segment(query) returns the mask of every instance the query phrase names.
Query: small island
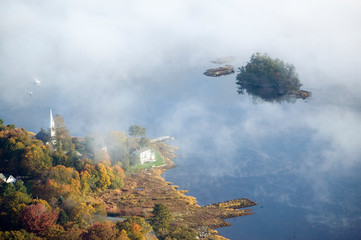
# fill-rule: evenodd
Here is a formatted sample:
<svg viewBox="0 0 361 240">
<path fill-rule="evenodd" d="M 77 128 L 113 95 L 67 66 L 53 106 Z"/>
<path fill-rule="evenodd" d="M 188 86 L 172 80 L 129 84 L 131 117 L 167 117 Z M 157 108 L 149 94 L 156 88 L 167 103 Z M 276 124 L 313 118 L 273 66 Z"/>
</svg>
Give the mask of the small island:
<svg viewBox="0 0 361 240">
<path fill-rule="evenodd" d="M 243 94 L 245 92 L 254 97 L 264 99 L 262 100 L 273 102 L 292 101 L 292 99 L 300 98 L 305 99 L 311 97 L 311 92 L 299 89 L 302 85 L 295 70 L 294 64 L 286 64 L 282 61 L 278 59 L 272 59 L 266 54 L 257 53 L 252 55 L 251 59 L 246 65 L 239 68 L 240 72 L 236 78 L 236 83 L 238 86 L 238 93 Z"/>
<path fill-rule="evenodd" d="M 212 77 L 218 77 L 223 75 L 227 75 L 231 74 L 235 72 L 233 68 L 233 67 L 228 65 L 228 66 L 221 67 L 217 68 L 213 68 L 209 69 L 204 72 L 204 75 Z"/>
</svg>

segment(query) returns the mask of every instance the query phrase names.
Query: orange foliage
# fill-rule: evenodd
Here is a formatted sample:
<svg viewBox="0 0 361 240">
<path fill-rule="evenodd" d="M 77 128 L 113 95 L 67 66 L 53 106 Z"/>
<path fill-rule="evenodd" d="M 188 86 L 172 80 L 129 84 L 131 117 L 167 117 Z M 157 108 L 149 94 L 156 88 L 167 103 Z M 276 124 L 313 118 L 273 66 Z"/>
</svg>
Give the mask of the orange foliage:
<svg viewBox="0 0 361 240">
<path fill-rule="evenodd" d="M 117 166 L 117 165 L 113 167 L 114 171 L 113 169 L 114 175 L 118 176 L 123 179 L 125 178 L 125 174 L 123 169 L 119 166 Z"/>
<path fill-rule="evenodd" d="M 49 201 L 52 198 L 56 198 L 60 196 L 66 197 L 75 196 L 79 196 L 81 193 L 81 184 L 79 174 L 74 168 L 70 168 L 60 165 L 56 165 L 58 166 L 53 167 L 47 171 L 47 174 L 45 184 L 39 183 L 35 186 L 36 192 L 38 194 L 43 198 Z"/>
</svg>

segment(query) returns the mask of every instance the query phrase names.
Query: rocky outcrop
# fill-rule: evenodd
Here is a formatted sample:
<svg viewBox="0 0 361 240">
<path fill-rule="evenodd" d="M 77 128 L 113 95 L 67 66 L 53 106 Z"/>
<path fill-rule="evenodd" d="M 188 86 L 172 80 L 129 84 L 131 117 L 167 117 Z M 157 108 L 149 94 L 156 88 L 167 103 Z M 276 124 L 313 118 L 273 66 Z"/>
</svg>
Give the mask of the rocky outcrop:
<svg viewBox="0 0 361 240">
<path fill-rule="evenodd" d="M 297 90 L 299 91 L 294 91 L 288 92 L 284 95 L 287 97 L 299 98 L 306 99 L 312 96 L 312 93 L 308 91 L 302 90 Z"/>
<path fill-rule="evenodd" d="M 212 68 L 205 71 L 207 72 L 204 72 L 204 75 L 212 77 L 219 77 L 219 76 L 231 74 L 235 72 L 233 67 L 231 66 L 224 66 L 226 67 Z"/>
</svg>

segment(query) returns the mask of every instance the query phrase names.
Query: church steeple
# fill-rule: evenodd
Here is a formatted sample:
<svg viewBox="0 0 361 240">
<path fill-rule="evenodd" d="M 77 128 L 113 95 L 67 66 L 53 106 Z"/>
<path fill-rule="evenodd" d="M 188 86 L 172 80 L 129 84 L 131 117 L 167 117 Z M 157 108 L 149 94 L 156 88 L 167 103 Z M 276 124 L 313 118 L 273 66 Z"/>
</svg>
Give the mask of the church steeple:
<svg viewBox="0 0 361 240">
<path fill-rule="evenodd" d="M 52 139 L 55 135 L 55 124 L 52 113 L 52 111 L 50 108 L 50 123 L 49 127 L 50 131 L 50 136 Z"/>
<path fill-rule="evenodd" d="M 50 136 L 50 140 L 51 144 L 55 145 L 56 142 L 55 137 L 56 133 L 55 128 L 55 123 L 53 117 L 52 111 L 50 108 L 50 122 L 49 126 Z"/>
</svg>

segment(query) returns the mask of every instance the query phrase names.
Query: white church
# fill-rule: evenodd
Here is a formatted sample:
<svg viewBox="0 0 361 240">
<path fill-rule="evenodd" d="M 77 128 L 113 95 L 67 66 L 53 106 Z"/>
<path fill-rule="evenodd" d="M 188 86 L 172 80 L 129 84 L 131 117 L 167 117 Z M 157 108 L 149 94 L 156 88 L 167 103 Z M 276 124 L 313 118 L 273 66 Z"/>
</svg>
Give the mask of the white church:
<svg viewBox="0 0 361 240">
<path fill-rule="evenodd" d="M 56 142 L 55 137 L 56 133 L 55 126 L 55 122 L 53 116 L 51 108 L 50 111 L 50 122 L 49 126 L 50 136 L 50 144 L 54 146 Z"/>
</svg>

